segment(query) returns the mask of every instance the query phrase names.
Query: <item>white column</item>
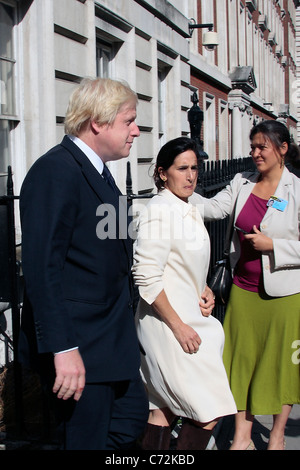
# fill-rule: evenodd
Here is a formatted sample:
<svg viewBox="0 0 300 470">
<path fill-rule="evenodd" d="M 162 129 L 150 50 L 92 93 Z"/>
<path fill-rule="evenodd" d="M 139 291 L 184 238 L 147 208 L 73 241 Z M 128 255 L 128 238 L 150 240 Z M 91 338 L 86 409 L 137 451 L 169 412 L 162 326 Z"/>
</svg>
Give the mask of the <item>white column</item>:
<svg viewBox="0 0 300 470">
<path fill-rule="evenodd" d="M 26 138 L 25 143 L 27 163 L 28 167 L 44 152 L 56 144 L 55 117 L 55 101 L 54 64 L 54 43 L 53 20 L 53 2 L 50 0 L 45 0 L 42 2 L 33 2 L 22 22 L 23 36 L 24 78 L 24 129 Z"/>
<path fill-rule="evenodd" d="M 245 142 L 248 142 L 249 138 L 249 127 L 243 124 L 243 116 L 245 112 L 250 106 L 250 97 L 241 90 L 237 89 L 231 91 L 228 96 L 229 109 L 232 109 L 231 132 L 232 146 L 231 150 L 231 154 L 232 158 L 244 157 L 245 151 Z"/>
</svg>

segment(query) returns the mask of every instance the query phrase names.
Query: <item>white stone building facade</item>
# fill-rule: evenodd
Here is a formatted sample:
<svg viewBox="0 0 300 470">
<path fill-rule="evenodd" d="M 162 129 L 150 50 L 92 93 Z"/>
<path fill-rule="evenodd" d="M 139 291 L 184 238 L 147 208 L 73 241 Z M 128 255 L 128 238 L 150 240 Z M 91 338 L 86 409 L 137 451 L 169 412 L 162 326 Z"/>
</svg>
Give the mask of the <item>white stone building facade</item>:
<svg viewBox="0 0 300 470">
<path fill-rule="evenodd" d="M 219 37 L 219 46 L 213 53 L 205 51 L 202 45 L 201 35 L 192 39 L 190 60 L 191 70 L 191 82 L 199 91 L 199 102 L 204 111 L 203 141 L 205 149 L 210 157 L 220 159 L 244 156 L 249 153 L 249 132 L 252 126 L 261 119 L 281 119 L 286 122 L 295 140 L 297 141 L 297 118 L 298 104 L 295 98 L 297 56 L 296 51 L 296 15 L 298 2 L 291 0 L 214 0 L 198 3 L 198 23 L 213 22 Z"/>
<path fill-rule="evenodd" d="M 12 165 L 15 194 L 19 194 L 21 184 L 31 164 L 47 150 L 61 141 L 64 132 L 63 123 L 69 96 L 74 86 L 85 76 L 108 76 L 112 78 L 126 80 L 139 96 L 138 116 L 137 121 L 142 134 L 133 145 L 130 158 L 134 193 L 147 193 L 153 190 L 152 174 L 154 161 L 160 147 L 167 141 L 178 136 L 191 134 L 186 112 L 191 108 L 191 94 L 196 91 L 204 114 L 201 136 L 204 148 L 210 159 L 228 159 L 249 155 L 249 129 L 260 119 L 284 119 L 296 141 L 300 142 L 298 93 L 300 49 L 300 14 L 297 0 L 0 0 L 0 194 L 4 194 L 7 166 Z M 208 28 L 195 29 L 191 35 L 190 25 L 211 23 L 218 34 L 218 47 L 211 52 L 203 48 L 203 35 Z M 126 160 L 112 163 L 111 169 L 122 192 L 126 191 Z M 17 241 L 20 237 L 17 204 L 16 206 Z"/>
<path fill-rule="evenodd" d="M 203 137 L 204 149 L 211 159 L 221 159 L 247 155 L 249 150 L 248 136 L 250 128 L 257 119 L 283 117 L 296 137 L 297 101 L 295 92 L 297 86 L 296 63 L 296 7 L 298 2 L 294 0 L 83 0 L 0 0 L 0 97 L 1 103 L 0 126 L 0 172 L 5 173 L 8 164 L 12 164 L 16 194 L 30 165 L 45 151 L 60 141 L 63 135 L 63 120 L 70 92 L 82 77 L 99 75 L 126 80 L 139 96 L 138 120 L 142 136 L 135 143 L 130 157 L 134 192 L 144 192 L 152 189 L 151 166 L 161 145 L 168 140 L 179 135 L 190 135 L 187 112 L 191 105 L 191 93 L 196 90 L 199 96 L 199 103 L 204 112 Z M 205 29 L 195 29 L 190 37 L 189 25 L 192 21 L 199 24 L 213 23 L 219 44 L 215 51 L 208 51 L 202 47 L 202 39 Z M 125 187 L 126 161 L 113 164 L 111 168 L 123 192 Z"/>
</svg>

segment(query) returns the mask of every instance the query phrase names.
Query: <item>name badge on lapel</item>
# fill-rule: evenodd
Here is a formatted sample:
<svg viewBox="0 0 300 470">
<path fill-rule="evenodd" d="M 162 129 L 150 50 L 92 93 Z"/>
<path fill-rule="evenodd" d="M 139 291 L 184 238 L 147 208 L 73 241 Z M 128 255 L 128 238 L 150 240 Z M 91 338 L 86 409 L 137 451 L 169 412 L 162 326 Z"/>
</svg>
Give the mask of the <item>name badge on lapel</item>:
<svg viewBox="0 0 300 470">
<path fill-rule="evenodd" d="M 267 206 L 278 210 L 283 212 L 285 209 L 287 205 L 288 201 L 285 200 L 281 198 L 279 198 L 275 196 L 271 196 L 267 203 Z"/>
</svg>

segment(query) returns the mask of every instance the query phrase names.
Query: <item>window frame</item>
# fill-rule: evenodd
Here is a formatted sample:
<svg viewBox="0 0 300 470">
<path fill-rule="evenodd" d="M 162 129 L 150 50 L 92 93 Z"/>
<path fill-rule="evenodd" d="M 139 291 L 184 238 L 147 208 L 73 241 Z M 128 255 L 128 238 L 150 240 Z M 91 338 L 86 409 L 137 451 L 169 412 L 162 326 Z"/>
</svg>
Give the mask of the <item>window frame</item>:
<svg viewBox="0 0 300 470">
<path fill-rule="evenodd" d="M 4 84 L 5 88 L 4 93 L 0 89 L 0 97 L 6 94 L 5 98 L 8 102 L 2 104 L 6 105 L 6 110 L 0 102 L 0 175 L 6 175 L 8 165 L 11 165 L 13 155 L 12 154 L 12 139 L 11 135 L 13 130 L 15 129 L 19 122 L 19 118 L 17 112 L 17 88 L 16 84 L 17 80 L 16 70 L 17 64 L 17 52 L 15 48 L 16 40 L 16 32 L 15 28 L 17 23 L 17 3 L 13 0 L 0 0 L 0 7 L 5 6 L 11 9 L 12 16 L 11 33 L 11 57 L 0 55 L 0 67 L 4 63 L 12 65 L 7 75 L 11 74 L 11 82 L 8 87 L 8 80 L 2 74 L 2 66 L 0 78 Z"/>
<path fill-rule="evenodd" d="M 96 73 L 97 77 L 104 78 L 112 78 L 113 68 L 112 64 L 114 56 L 114 45 L 101 39 L 102 38 L 97 38 L 96 43 Z M 108 61 L 104 62 L 104 53 L 108 57 Z"/>
</svg>

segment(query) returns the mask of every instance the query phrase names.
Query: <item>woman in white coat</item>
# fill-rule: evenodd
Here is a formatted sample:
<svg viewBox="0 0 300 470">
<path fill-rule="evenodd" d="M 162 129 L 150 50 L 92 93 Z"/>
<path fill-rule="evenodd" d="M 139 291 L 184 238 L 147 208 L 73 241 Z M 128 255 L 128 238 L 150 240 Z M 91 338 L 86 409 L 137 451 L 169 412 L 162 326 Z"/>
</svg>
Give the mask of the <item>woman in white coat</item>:
<svg viewBox="0 0 300 470">
<path fill-rule="evenodd" d="M 142 442 L 143 449 L 168 449 L 170 442 L 170 425 L 176 416 L 185 417 L 177 442 L 177 449 L 205 449 L 218 418 L 222 416 L 236 413 L 236 407 L 229 386 L 222 358 L 224 335 L 221 323 L 210 314 L 214 305 L 213 296 L 206 283 L 210 254 L 210 242 L 199 209 L 188 201 L 196 186 L 198 171 L 195 143 L 190 138 L 180 137 L 167 143 L 158 154 L 154 176 L 158 192 L 139 216 L 137 240 L 135 244 L 133 270 L 134 279 L 139 288 L 140 298 L 137 310 L 136 321 L 139 340 L 145 352 L 142 356 L 141 372 L 148 393 L 150 412 L 148 424 Z"/>
<path fill-rule="evenodd" d="M 300 180 L 286 169 L 284 162 L 294 157 L 299 159 L 299 148 L 291 143 L 289 133 L 285 125 L 276 121 L 261 121 L 250 133 L 251 153 L 258 172 L 237 174 L 226 188 L 210 200 L 194 195 L 196 201 L 202 200 L 205 206 L 204 211 L 205 221 L 231 216 L 230 224 L 235 226 L 230 247 L 230 260 L 233 273 L 233 285 L 225 316 L 224 329 L 226 338 L 223 359 L 229 378 L 231 388 L 239 411 L 236 417 L 236 428 L 231 450 L 242 450 L 252 446 L 251 434 L 254 415 L 274 415 L 274 422 L 267 449 L 279 450 L 284 448 L 284 430 L 292 405 L 300 402 L 300 368 L 299 364 L 300 326 Z"/>
</svg>

